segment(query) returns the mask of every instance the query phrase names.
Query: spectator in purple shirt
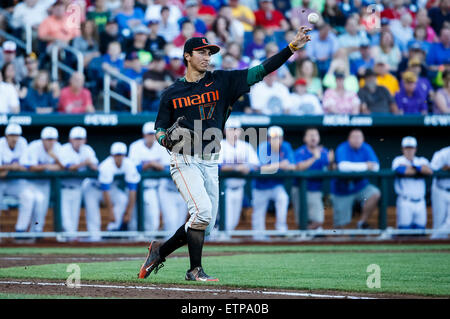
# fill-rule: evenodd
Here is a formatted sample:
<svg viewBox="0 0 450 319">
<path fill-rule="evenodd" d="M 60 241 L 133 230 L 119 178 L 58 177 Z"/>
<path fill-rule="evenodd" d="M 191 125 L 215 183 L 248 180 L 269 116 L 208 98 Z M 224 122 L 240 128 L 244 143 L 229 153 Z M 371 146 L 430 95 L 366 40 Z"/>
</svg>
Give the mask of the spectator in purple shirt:
<svg viewBox="0 0 450 319">
<path fill-rule="evenodd" d="M 407 71 L 402 74 L 403 86 L 400 90 L 395 96 L 395 98 L 400 114 L 420 114 L 425 115 L 428 113 L 428 109 L 426 101 L 426 97 L 423 96 L 417 88 L 417 78 L 416 74 L 410 71 Z"/>
<path fill-rule="evenodd" d="M 426 100 L 430 102 L 434 100 L 434 92 L 430 82 L 427 77 L 421 76 L 422 72 L 422 66 L 423 68 L 422 61 L 416 56 L 408 60 L 408 69 L 406 70 L 413 72 L 417 77 L 416 89 L 423 95 Z M 404 86 L 403 80 L 400 85 L 401 89 Z"/>
<path fill-rule="evenodd" d="M 307 18 L 310 13 L 317 13 L 317 11 L 312 8 L 311 4 L 311 0 L 303 0 L 301 6 L 297 7 L 293 7 L 293 8 L 289 10 L 288 14 L 286 14 L 293 29 L 297 30 L 300 26 L 306 26 L 313 29 L 314 25 L 310 24 Z"/>
<path fill-rule="evenodd" d="M 251 59 L 255 59 L 262 60 L 265 56 L 265 41 L 266 35 L 264 29 L 261 27 L 255 27 L 253 33 L 253 40 L 245 46 L 245 48 L 244 55 L 250 58 Z"/>
</svg>

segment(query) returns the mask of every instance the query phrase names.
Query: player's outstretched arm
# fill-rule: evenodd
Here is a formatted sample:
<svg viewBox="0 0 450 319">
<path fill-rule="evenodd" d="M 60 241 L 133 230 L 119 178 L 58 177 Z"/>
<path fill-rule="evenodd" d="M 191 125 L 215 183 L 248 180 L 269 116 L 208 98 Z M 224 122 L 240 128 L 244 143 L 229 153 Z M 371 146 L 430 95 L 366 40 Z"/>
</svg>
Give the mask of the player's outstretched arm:
<svg viewBox="0 0 450 319">
<path fill-rule="evenodd" d="M 296 51 L 305 46 L 307 42 L 308 42 L 312 39 L 307 33 L 311 31 L 311 29 L 305 26 L 301 26 L 292 42 L 286 47 L 282 50 L 276 54 L 262 62 L 260 65 L 253 67 L 248 70 L 247 81 L 248 85 L 252 85 L 260 81 L 268 74 L 276 70 L 284 64 L 292 55 Z"/>
</svg>

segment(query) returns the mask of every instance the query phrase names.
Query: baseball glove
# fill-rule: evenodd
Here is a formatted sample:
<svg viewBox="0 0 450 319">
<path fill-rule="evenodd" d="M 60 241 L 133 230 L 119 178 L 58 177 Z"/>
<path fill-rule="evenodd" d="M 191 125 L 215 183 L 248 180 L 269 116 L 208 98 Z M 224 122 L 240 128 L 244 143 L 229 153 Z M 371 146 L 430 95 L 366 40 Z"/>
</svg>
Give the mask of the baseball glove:
<svg viewBox="0 0 450 319">
<path fill-rule="evenodd" d="M 174 148 L 178 151 L 186 144 L 192 146 L 200 141 L 198 134 L 192 130 L 181 126 L 180 122 L 183 120 L 186 120 L 185 116 L 180 116 L 182 117 L 178 117 L 174 124 L 166 130 L 166 137 L 164 141 L 164 146 L 169 150 L 173 152 Z"/>
</svg>

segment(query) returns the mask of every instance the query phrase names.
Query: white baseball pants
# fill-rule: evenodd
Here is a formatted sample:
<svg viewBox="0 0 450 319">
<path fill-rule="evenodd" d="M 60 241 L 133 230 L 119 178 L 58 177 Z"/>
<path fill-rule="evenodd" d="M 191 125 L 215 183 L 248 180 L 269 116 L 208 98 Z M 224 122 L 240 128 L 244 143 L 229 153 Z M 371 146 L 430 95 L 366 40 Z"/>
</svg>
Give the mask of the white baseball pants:
<svg viewBox="0 0 450 319">
<path fill-rule="evenodd" d="M 164 228 L 164 230 L 173 232 L 177 230 L 182 224 L 186 222 L 187 214 L 187 207 L 185 202 L 183 198 L 174 185 L 173 188 L 166 187 L 168 183 L 174 184 L 172 180 L 162 180 L 159 188 L 159 192 Z"/>
<path fill-rule="evenodd" d="M 69 232 L 76 232 L 78 229 L 80 214 L 81 205 L 82 199 L 82 191 L 81 186 L 70 188 L 62 187 L 61 192 L 61 212 L 62 226 L 64 231 Z"/>
<path fill-rule="evenodd" d="M 50 180 L 31 180 L 24 183 L 19 196 L 20 205 L 18 219 L 15 227 L 16 231 L 27 231 L 29 226 L 31 232 L 42 232 L 44 228 L 45 219 L 48 209 L 50 197 Z"/>
<path fill-rule="evenodd" d="M 252 208 L 253 206 L 252 222 L 252 226 L 253 230 L 265 230 L 265 219 L 268 206 L 270 200 L 274 200 L 275 204 L 276 214 L 276 230 L 283 231 L 287 230 L 287 215 L 288 211 L 289 199 L 288 195 L 283 185 L 278 185 L 273 188 L 269 189 L 253 189 Z M 263 238 L 263 237 L 257 235 L 253 237 L 256 239 Z"/>
<path fill-rule="evenodd" d="M 410 228 L 414 225 L 422 228 L 426 227 L 427 218 L 426 203 L 424 198 L 420 201 L 415 202 L 405 198 L 401 196 L 398 196 L 396 205 L 397 207 L 397 227 L 405 229 Z"/>
<path fill-rule="evenodd" d="M 205 230 L 205 236 L 209 235 L 215 224 L 218 210 L 219 193 L 218 166 L 217 160 L 209 160 L 201 159 L 197 156 L 181 155 L 177 153 L 172 153 L 170 164 L 170 171 L 172 178 L 188 206 L 188 211 L 190 216 L 184 227 L 201 230 Z"/>
<path fill-rule="evenodd" d="M 226 212 L 225 223 L 225 227 L 226 231 L 235 229 L 239 223 L 240 218 L 241 214 L 244 194 L 244 186 L 240 187 L 232 188 L 230 187 L 226 188 L 225 193 Z"/>
<path fill-rule="evenodd" d="M 103 198 L 103 192 L 96 185 L 95 181 L 90 180 L 83 184 L 83 194 L 86 210 L 86 220 L 88 232 L 101 232 L 101 225 L 100 204 Z M 108 223 L 107 228 L 108 231 L 117 230 L 120 226 L 126 209 L 128 198 L 127 194 L 115 185 L 112 185 L 109 191 L 113 206 L 113 210 L 115 221 Z"/>
<path fill-rule="evenodd" d="M 432 202 L 433 222 L 433 229 L 440 230 L 450 230 L 450 192 L 447 191 L 438 187 L 433 183 L 432 187 L 431 198 Z M 448 234 L 433 234 L 430 238 L 437 239 L 444 238 L 448 238 Z"/>
<path fill-rule="evenodd" d="M 35 197 L 31 187 L 26 180 L 8 180 L 0 182 L 0 203 L 3 203 L 3 196 L 12 196 L 18 199 L 19 203 L 19 207 L 18 208 L 19 212 L 19 216 L 24 220 L 21 224 L 25 223 L 25 216 L 30 216 L 26 219 L 28 219 L 28 223 L 20 229 L 17 230 L 22 231 L 26 231 L 28 228 L 30 220 L 32 214 L 35 201 Z"/>
</svg>

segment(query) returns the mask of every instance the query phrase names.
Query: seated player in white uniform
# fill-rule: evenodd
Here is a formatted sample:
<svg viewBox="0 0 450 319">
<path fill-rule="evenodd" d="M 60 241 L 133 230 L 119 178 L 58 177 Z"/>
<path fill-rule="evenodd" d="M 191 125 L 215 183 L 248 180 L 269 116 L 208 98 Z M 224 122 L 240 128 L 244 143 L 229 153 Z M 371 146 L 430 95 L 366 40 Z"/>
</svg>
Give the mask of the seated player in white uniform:
<svg viewBox="0 0 450 319">
<path fill-rule="evenodd" d="M 265 218 L 270 199 L 275 202 L 276 218 L 276 223 L 275 228 L 279 231 L 285 231 L 288 229 L 287 224 L 287 217 L 289 201 L 289 197 L 284 187 L 284 180 L 279 178 L 268 179 L 268 178 L 260 179 L 256 179 L 252 197 L 252 205 L 253 209 L 252 220 L 252 229 L 258 231 L 265 230 Z M 258 148 L 258 155 L 262 173 L 272 174 L 280 170 L 290 171 L 295 169 L 294 153 L 289 142 L 283 141 L 283 137 L 284 133 L 281 127 L 277 126 L 273 126 L 268 129 L 268 141 L 260 144 Z M 263 240 L 267 237 L 256 234 L 253 239 L 259 240 Z"/>
<path fill-rule="evenodd" d="M 58 131 L 53 127 L 45 127 L 41 132 L 41 138 L 30 143 L 25 154 L 21 159 L 21 163 L 32 172 L 57 171 L 63 170 L 63 167 L 59 160 L 59 153 L 62 147 L 58 142 Z M 45 219 L 48 209 L 50 197 L 50 190 L 51 183 L 49 179 L 31 179 L 27 181 L 27 192 L 29 187 L 34 195 L 33 210 L 20 211 L 16 225 L 16 231 L 21 232 L 26 231 L 31 223 L 30 232 L 42 232 L 44 228 Z"/>
<path fill-rule="evenodd" d="M 90 240 L 94 241 L 99 239 L 98 234 L 93 234 L 101 230 L 100 216 L 100 203 L 102 199 L 105 204 L 108 215 L 107 231 L 127 230 L 129 221 L 131 219 L 136 200 L 136 192 L 138 184 L 140 181 L 140 176 L 133 161 L 126 156 L 127 152 L 127 146 L 121 142 L 116 142 L 112 144 L 110 151 L 110 156 L 100 163 L 98 169 L 99 173 L 98 180 L 86 184 L 83 191 L 87 214 L 93 218 L 87 221 L 92 224 L 88 227 L 93 233 Z M 127 192 L 120 189 L 117 181 L 114 180 L 116 175 L 124 175 Z"/>
<path fill-rule="evenodd" d="M 232 171 L 239 172 L 244 175 L 248 174 L 250 171 L 259 165 L 259 160 L 255 150 L 249 143 L 239 139 L 242 133 L 241 124 L 239 120 L 235 118 L 229 118 L 225 125 L 225 138 L 221 142 L 221 148 L 219 158 L 219 166 L 222 171 Z M 240 219 L 242 209 L 244 194 L 244 188 L 246 180 L 242 178 L 228 178 L 225 183 L 225 205 L 226 209 L 225 218 L 225 230 L 230 231 L 236 228 Z"/>
<path fill-rule="evenodd" d="M 11 171 L 26 171 L 25 167 L 19 163 L 21 157 L 25 152 L 28 144 L 25 138 L 22 137 L 22 130 L 19 124 L 12 123 L 7 126 L 5 130 L 5 136 L 0 139 L 0 214 L 2 207 L 4 196 L 11 196 L 19 200 L 19 211 L 30 210 L 33 208 L 30 204 L 33 200 L 33 193 L 26 190 L 25 185 L 26 185 L 26 181 L 22 179 L 2 179 L 1 177 L 5 176 Z"/>
<path fill-rule="evenodd" d="M 397 194 L 397 227 L 400 229 L 425 229 L 426 225 L 427 216 L 425 196 L 426 188 L 425 179 L 420 177 L 424 175 L 431 175 L 432 171 L 429 166 L 429 162 L 426 158 L 415 156 L 417 149 L 417 141 L 414 137 L 409 136 L 402 138 L 402 156 L 397 156 L 393 161 L 392 168 L 397 174 L 394 184 L 395 191 Z"/>
<path fill-rule="evenodd" d="M 133 161 L 139 172 L 150 171 L 161 171 L 165 168 L 162 163 L 162 156 L 167 152 L 160 144 L 156 142 L 154 124 L 154 122 L 148 122 L 143 125 L 142 131 L 143 137 L 130 145 L 128 157 Z M 158 195 L 159 180 L 146 178 L 143 182 L 143 187 L 144 213 L 143 230 L 148 231 L 157 231 L 160 226 L 160 205 Z M 129 224 L 129 230 L 137 230 L 137 215 L 135 212 Z"/>
<path fill-rule="evenodd" d="M 448 231 L 450 231 L 450 178 L 436 178 L 433 179 L 431 198 L 432 199 L 433 221 L 433 229 L 436 230 L 431 237 L 433 239 L 443 239 L 448 238 Z M 435 171 L 450 171 L 450 146 L 448 146 L 434 153 L 431 162 L 431 168 Z M 439 232 L 440 229 L 444 232 Z"/>
<path fill-rule="evenodd" d="M 90 146 L 86 144 L 87 133 L 85 128 L 78 126 L 74 126 L 69 133 L 69 142 L 63 145 L 61 149 L 59 158 L 61 163 L 67 170 L 75 172 L 82 172 L 89 169 L 97 171 L 98 160 L 94 150 Z M 82 199 L 82 188 L 83 178 L 66 178 L 61 181 L 61 213 L 63 230 L 69 232 L 74 232 L 78 230 L 79 219 Z"/>
<path fill-rule="evenodd" d="M 188 208 L 186 203 L 174 182 L 171 178 L 160 178 L 159 195 L 160 203 L 163 220 L 163 229 L 172 233 L 178 229 L 180 225 L 186 223 L 188 212 Z M 170 155 L 164 148 L 162 163 L 164 165 L 164 169 L 169 172 L 170 168 Z"/>
</svg>

